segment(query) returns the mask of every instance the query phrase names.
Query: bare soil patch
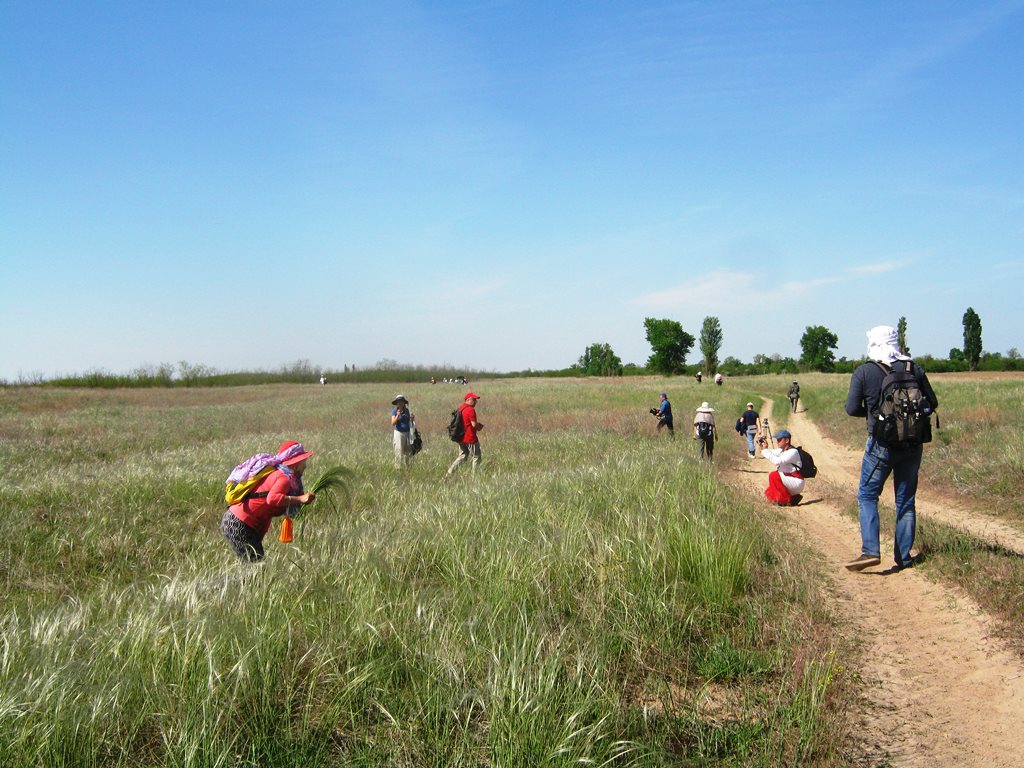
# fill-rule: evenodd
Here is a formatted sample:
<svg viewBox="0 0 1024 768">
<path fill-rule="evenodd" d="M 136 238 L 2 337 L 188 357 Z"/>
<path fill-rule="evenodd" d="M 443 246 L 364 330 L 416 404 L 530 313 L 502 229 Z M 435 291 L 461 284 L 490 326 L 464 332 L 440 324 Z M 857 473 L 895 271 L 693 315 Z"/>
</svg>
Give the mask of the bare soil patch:
<svg viewBox="0 0 1024 768">
<path fill-rule="evenodd" d="M 1015 735 L 1024 719 L 1024 665 L 993 633 L 990 619 L 963 592 L 930 581 L 918 570 L 895 571 L 888 567 L 893 543 L 882 539 L 883 566 L 860 573 L 848 572 L 842 565 L 860 553 L 859 526 L 844 513 L 856 494 L 861 456 L 822 439 L 811 421 L 797 413 L 788 418 L 794 441 L 811 451 L 819 468 L 818 478 L 808 481 L 801 506 L 776 510 L 793 524 L 793 530 L 823 555 L 822 571 L 848 633 L 862 645 L 859 708 L 848 714 L 855 741 L 855 764 L 872 766 L 979 766 L 1024 764 Z M 1008 547 L 1024 547 L 1024 536 L 998 521 L 987 520 L 963 508 L 956 513 L 975 532 Z M 733 471 L 734 477 L 762 498 L 771 464 L 757 458 Z M 932 499 L 918 492 L 918 521 L 935 516 Z M 761 416 L 771 418 L 771 401 L 765 401 Z"/>
</svg>

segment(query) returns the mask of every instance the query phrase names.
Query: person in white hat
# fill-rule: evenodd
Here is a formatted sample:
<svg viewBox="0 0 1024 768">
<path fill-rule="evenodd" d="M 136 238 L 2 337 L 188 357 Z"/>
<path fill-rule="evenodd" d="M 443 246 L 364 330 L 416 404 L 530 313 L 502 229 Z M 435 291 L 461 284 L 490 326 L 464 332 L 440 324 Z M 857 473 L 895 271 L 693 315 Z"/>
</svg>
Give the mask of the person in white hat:
<svg viewBox="0 0 1024 768">
<path fill-rule="evenodd" d="M 717 430 L 714 417 L 714 410 L 705 400 L 696 411 L 694 421 L 694 438 L 701 441 L 701 458 L 705 457 L 709 460 L 713 459 L 714 444 L 717 439 Z"/>
<path fill-rule="evenodd" d="M 916 533 L 916 494 L 924 440 L 906 444 L 890 445 L 877 435 L 876 424 L 882 404 L 882 388 L 888 377 L 894 376 L 905 382 L 913 381 L 927 403 L 927 439 L 930 439 L 930 415 L 938 406 L 938 400 L 923 369 L 899 348 L 897 331 L 889 325 L 873 327 L 867 334 L 867 362 L 855 369 L 851 379 L 845 410 L 850 417 L 866 417 L 867 439 L 862 460 L 858 499 L 859 517 L 861 532 L 861 554 L 844 565 L 853 572 L 881 564 L 878 501 L 887 479 L 892 474 L 896 515 L 894 542 L 894 564 L 896 570 L 911 567 L 915 559 L 911 553 Z"/>
</svg>

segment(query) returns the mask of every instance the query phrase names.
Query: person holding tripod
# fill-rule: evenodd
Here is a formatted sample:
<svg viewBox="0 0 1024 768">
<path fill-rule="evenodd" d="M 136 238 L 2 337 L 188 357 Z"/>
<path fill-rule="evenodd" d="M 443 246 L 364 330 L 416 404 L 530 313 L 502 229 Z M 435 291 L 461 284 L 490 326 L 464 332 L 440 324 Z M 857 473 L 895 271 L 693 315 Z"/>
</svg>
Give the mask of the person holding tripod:
<svg viewBox="0 0 1024 768">
<path fill-rule="evenodd" d="M 748 454 L 750 458 L 755 458 L 755 439 L 759 430 L 759 414 L 754 408 L 753 402 L 747 402 L 746 409 L 741 415 L 740 420 L 747 442 Z"/>
</svg>

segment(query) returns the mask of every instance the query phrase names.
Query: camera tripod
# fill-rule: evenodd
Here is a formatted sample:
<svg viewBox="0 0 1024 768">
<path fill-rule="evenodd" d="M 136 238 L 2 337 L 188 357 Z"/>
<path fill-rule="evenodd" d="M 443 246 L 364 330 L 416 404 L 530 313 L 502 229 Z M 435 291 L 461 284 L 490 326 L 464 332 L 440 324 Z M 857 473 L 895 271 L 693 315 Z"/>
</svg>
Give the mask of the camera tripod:
<svg viewBox="0 0 1024 768">
<path fill-rule="evenodd" d="M 757 443 L 762 447 L 768 447 L 775 448 L 776 446 L 772 431 L 769 424 L 769 420 L 766 416 L 762 421 L 762 434 L 757 437 Z"/>
</svg>

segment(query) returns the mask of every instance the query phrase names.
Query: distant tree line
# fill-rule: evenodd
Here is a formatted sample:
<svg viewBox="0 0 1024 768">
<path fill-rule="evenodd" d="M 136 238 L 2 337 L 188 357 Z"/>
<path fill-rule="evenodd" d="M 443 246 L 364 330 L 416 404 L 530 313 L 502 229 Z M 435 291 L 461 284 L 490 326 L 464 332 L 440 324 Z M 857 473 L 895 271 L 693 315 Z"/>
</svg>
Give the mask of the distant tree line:
<svg viewBox="0 0 1024 768">
<path fill-rule="evenodd" d="M 392 359 L 383 359 L 371 366 L 344 365 L 342 370 L 322 368 L 303 358 L 274 370 L 223 372 L 207 366 L 182 362 L 141 367 L 123 375 L 96 369 L 83 374 L 46 379 L 39 375 L 10 382 L 0 379 L 0 386 L 88 387 L 93 388 L 196 387 L 234 386 L 279 383 L 316 383 L 322 375 L 328 383 L 408 383 L 464 377 L 472 381 L 483 378 L 660 375 L 691 375 L 701 372 L 712 377 L 717 371 L 729 376 L 768 374 L 797 374 L 810 371 L 850 373 L 867 358 L 835 358 L 839 337 L 824 326 L 807 326 L 800 340 L 800 359 L 758 353 L 749 364 L 730 356 L 718 361 L 723 339 L 722 325 L 717 317 L 704 317 L 699 337 L 700 361 L 688 365 L 686 360 L 698 339 L 687 332 L 677 320 L 644 318 L 645 338 L 653 350 L 644 365 L 622 362 L 609 343 L 593 342 L 575 363 L 566 368 L 500 372 L 478 370 L 449 365 L 404 365 Z M 970 306 L 963 315 L 963 346 L 950 349 L 947 359 L 924 355 L 913 358 L 932 372 L 981 371 L 1024 371 L 1024 360 L 1015 346 L 1003 354 L 983 351 L 981 319 Z M 896 327 L 899 348 L 909 356 L 906 317 L 900 317 Z"/>
</svg>

